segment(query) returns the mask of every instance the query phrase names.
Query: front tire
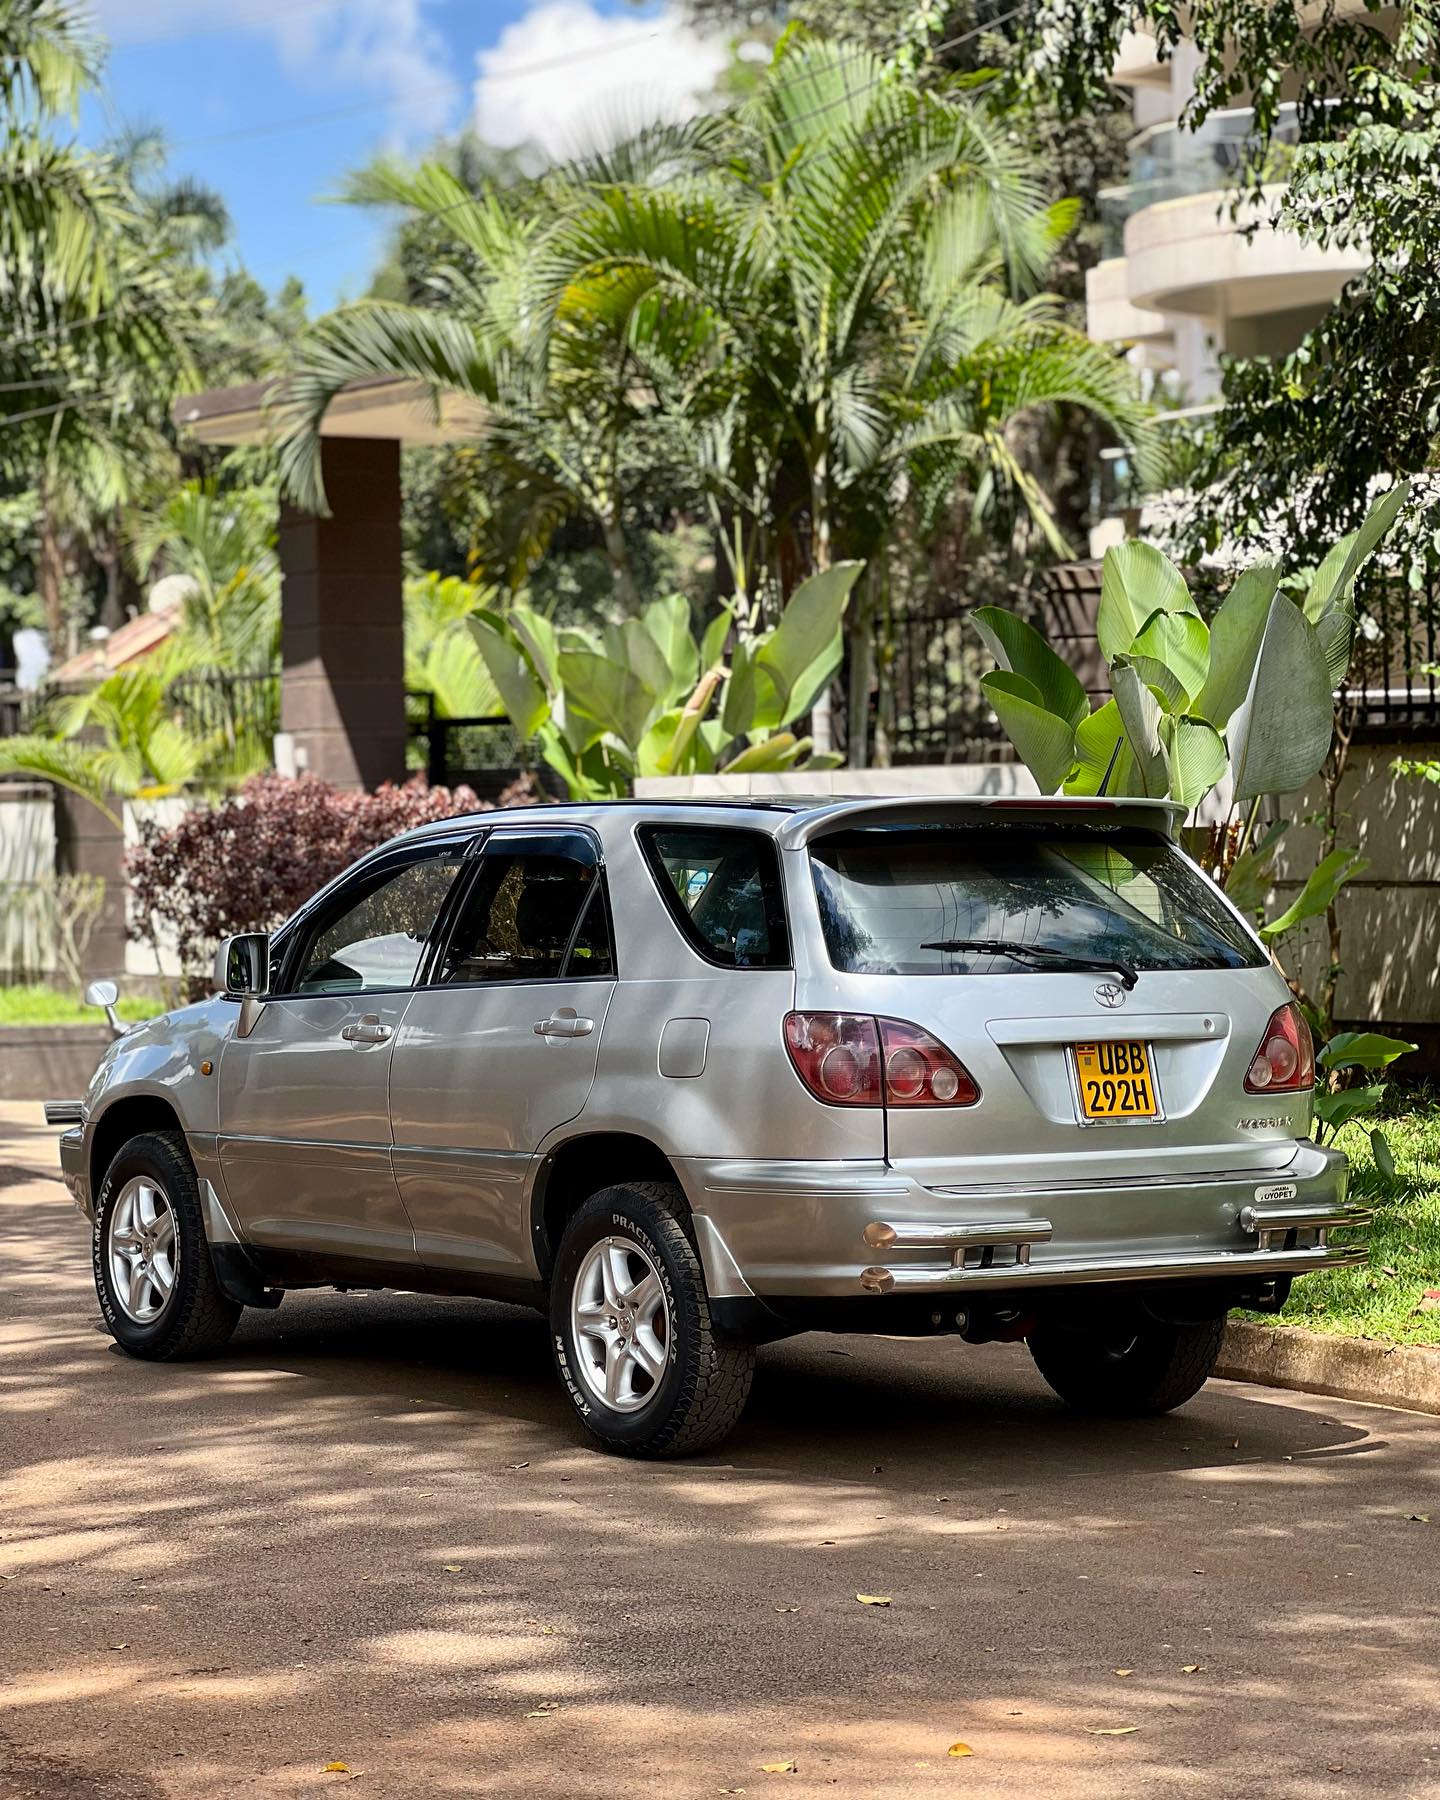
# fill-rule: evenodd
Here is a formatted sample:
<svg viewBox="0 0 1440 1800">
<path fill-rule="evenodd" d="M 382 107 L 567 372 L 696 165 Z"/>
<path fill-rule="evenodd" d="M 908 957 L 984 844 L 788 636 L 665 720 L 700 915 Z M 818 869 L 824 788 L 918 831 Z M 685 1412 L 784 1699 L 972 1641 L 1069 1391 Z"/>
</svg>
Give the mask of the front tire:
<svg viewBox="0 0 1440 1800">
<path fill-rule="evenodd" d="M 197 1179 L 183 1136 L 177 1132 L 149 1132 L 127 1140 L 111 1163 L 99 1193 L 93 1239 L 94 1278 L 102 1313 L 112 1337 L 129 1355 L 146 1360 L 173 1360 L 209 1354 L 228 1341 L 244 1308 L 223 1293 L 216 1279 L 205 1234 Z"/>
<path fill-rule="evenodd" d="M 1048 1385 L 1074 1410 L 1088 1414 L 1133 1417 L 1167 1413 L 1192 1398 L 1211 1376 L 1218 1360 L 1225 1328 L 1225 1318 L 1169 1324 L 1142 1316 L 1118 1328 L 1083 1330 L 1041 1324 L 1028 1338 L 1031 1355 Z"/>
<path fill-rule="evenodd" d="M 700 1453 L 719 1444 L 737 1424 L 750 1390 L 755 1358 L 754 1345 L 722 1337 L 712 1323 L 700 1259 L 682 1224 L 684 1198 L 671 1183 L 634 1182 L 612 1186 L 591 1197 L 568 1223 L 559 1243 L 551 1290 L 551 1328 L 557 1372 L 586 1429 L 609 1451 L 640 1457 L 669 1458 Z"/>
</svg>

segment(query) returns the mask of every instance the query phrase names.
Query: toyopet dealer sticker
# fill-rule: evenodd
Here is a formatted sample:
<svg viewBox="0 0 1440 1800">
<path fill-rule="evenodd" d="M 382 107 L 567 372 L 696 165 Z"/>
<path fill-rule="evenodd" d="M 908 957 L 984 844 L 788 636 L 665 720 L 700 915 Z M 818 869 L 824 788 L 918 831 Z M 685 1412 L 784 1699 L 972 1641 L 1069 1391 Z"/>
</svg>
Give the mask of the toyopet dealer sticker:
<svg viewBox="0 0 1440 1800">
<path fill-rule="evenodd" d="M 1283 1182 L 1255 1188 L 1254 1201 L 1261 1204 L 1274 1204 L 1294 1200 L 1298 1194 L 1298 1185 L 1293 1182 Z"/>
</svg>

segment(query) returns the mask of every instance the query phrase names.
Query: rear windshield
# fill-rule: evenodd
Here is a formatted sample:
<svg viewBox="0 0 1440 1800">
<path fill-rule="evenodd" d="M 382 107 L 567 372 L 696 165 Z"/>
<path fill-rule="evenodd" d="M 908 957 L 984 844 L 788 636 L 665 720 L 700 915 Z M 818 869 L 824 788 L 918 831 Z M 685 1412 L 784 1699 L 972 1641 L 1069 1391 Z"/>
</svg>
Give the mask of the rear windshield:
<svg viewBox="0 0 1440 1800">
<path fill-rule="evenodd" d="M 838 834 L 811 845 L 811 863 L 830 961 L 844 971 L 885 974 L 1044 973 L 1044 964 L 970 950 L 925 947 L 957 940 L 1004 940 L 1091 959 L 1114 956 L 1136 970 L 1233 968 L 1263 965 L 1266 957 L 1194 867 L 1163 837 L 1129 828 L 1051 826 L 874 828 Z"/>
</svg>

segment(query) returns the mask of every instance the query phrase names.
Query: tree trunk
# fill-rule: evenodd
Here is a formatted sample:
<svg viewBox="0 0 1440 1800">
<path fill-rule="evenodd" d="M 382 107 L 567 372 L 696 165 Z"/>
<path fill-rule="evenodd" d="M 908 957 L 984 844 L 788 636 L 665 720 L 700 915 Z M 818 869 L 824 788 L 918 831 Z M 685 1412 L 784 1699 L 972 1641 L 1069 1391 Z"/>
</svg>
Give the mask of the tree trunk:
<svg viewBox="0 0 1440 1800">
<path fill-rule="evenodd" d="M 37 590 L 44 614 L 46 631 L 52 660 L 59 662 L 66 655 L 65 634 L 64 589 L 65 559 L 58 526 L 53 514 L 46 489 L 42 483 L 39 493 L 39 511 L 37 573 Z"/>
<path fill-rule="evenodd" d="M 875 612 L 873 568 L 868 568 L 852 595 L 846 626 L 849 656 L 849 680 L 847 718 L 847 767 L 860 770 L 869 766 L 869 721 L 872 668 L 872 646 Z"/>
<path fill-rule="evenodd" d="M 603 532 L 607 557 L 617 596 L 627 617 L 637 615 L 639 608 L 639 598 L 627 542 L 617 514 L 611 514 L 603 521 Z"/>
<path fill-rule="evenodd" d="M 827 459 L 821 436 L 822 447 L 811 472 L 811 571 L 818 574 L 830 568 L 831 530 L 828 503 L 828 482 Z M 816 700 L 811 714 L 811 733 L 815 753 L 830 753 L 834 746 L 832 686 L 828 686 Z"/>
</svg>

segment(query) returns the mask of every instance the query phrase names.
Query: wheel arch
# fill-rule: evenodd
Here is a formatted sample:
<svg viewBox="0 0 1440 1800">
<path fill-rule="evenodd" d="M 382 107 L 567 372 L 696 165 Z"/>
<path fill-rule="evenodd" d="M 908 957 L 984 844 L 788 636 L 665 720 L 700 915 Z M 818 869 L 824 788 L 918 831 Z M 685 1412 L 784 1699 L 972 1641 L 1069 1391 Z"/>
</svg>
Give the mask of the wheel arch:
<svg viewBox="0 0 1440 1800">
<path fill-rule="evenodd" d="M 624 1131 L 585 1132 L 552 1147 L 544 1156 L 532 1185 L 530 1199 L 530 1228 L 534 1255 L 542 1279 L 549 1281 L 557 1245 L 567 1222 L 591 1195 L 606 1187 L 628 1180 L 663 1181 L 674 1185 L 683 1196 L 685 1191 L 674 1162 L 654 1141 L 638 1133 Z"/>
<path fill-rule="evenodd" d="M 133 1137 L 148 1131 L 183 1132 L 181 1120 L 173 1104 L 162 1096 L 149 1093 L 131 1093 L 118 1098 L 108 1106 L 95 1122 L 91 1132 L 89 1161 L 91 1190 L 94 1204 L 98 1206 L 101 1187 L 110 1164 L 123 1144 Z"/>
</svg>

